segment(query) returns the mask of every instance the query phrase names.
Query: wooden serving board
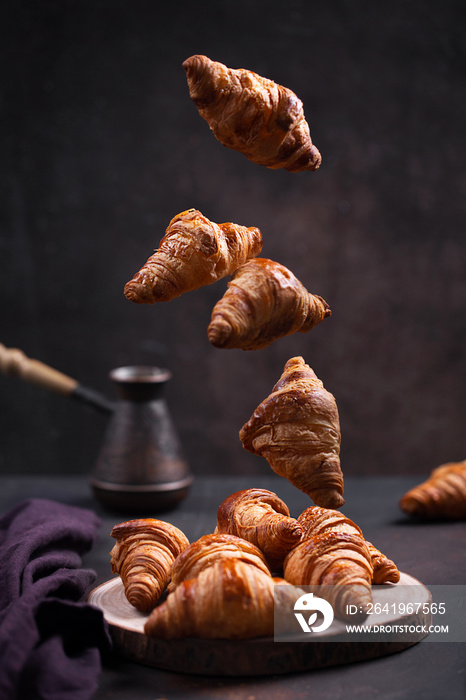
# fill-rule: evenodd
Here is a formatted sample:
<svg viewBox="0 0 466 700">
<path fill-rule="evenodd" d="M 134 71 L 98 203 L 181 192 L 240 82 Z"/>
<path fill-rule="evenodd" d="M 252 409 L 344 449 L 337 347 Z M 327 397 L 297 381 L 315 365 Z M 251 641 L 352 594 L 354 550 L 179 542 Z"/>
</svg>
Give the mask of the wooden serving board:
<svg viewBox="0 0 466 700">
<path fill-rule="evenodd" d="M 116 653 L 130 660 L 164 670 L 201 675 L 244 676 L 269 675 L 299 672 L 371 659 L 396 653 L 414 645 L 427 635 L 422 632 L 412 635 L 404 641 L 370 641 L 370 635 L 366 635 L 368 640 L 353 642 L 341 641 L 340 636 L 345 630 L 345 622 L 334 622 L 328 630 L 314 635 L 311 642 L 293 641 L 277 642 L 272 638 L 261 638 L 249 640 L 189 639 L 166 640 L 151 638 L 144 634 L 144 625 L 148 616 L 137 611 L 126 599 L 121 579 L 116 577 L 97 587 L 89 595 L 88 602 L 102 610 L 109 627 Z M 429 590 L 418 581 L 402 572 L 399 584 L 373 588 L 374 605 L 378 602 L 398 608 L 398 603 L 413 604 L 414 611 L 409 614 L 372 615 L 364 624 L 394 624 L 430 626 L 432 618 L 430 613 L 425 614 L 419 604 L 430 603 L 432 598 Z"/>
</svg>

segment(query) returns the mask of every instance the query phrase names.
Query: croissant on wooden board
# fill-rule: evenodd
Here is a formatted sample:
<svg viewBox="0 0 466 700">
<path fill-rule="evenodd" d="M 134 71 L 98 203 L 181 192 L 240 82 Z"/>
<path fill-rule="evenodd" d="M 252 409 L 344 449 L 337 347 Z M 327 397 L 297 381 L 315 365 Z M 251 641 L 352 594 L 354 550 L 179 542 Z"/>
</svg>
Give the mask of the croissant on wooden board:
<svg viewBox="0 0 466 700">
<path fill-rule="evenodd" d="M 310 496 L 317 505 L 330 508 L 337 508 L 344 504 L 343 492 L 344 486 L 339 456 L 340 446 L 340 428 L 338 411 L 334 396 L 324 388 L 323 384 L 301 357 L 293 357 L 286 363 L 281 378 L 273 388 L 271 393 L 257 408 L 250 419 L 241 429 L 239 435 L 245 449 L 257 455 L 262 455 L 277 474 L 286 478 L 295 486 Z"/>
<path fill-rule="evenodd" d="M 320 593 L 333 607 L 335 616 L 344 619 L 363 620 L 367 615 L 368 607 L 372 601 L 371 586 L 373 572 L 370 553 L 363 537 L 358 534 L 351 534 L 335 531 L 312 536 L 295 547 L 288 555 L 284 563 L 284 579 L 295 585 L 318 586 Z M 358 612 L 349 617 L 347 605 L 355 605 Z"/>
<path fill-rule="evenodd" d="M 152 254 L 143 266 L 125 286 L 124 291 L 126 297 L 133 302 L 150 304 L 172 300 L 182 294 L 212 283 L 231 274 L 241 265 L 251 258 L 259 254 L 262 248 L 262 236 L 260 230 L 254 227 L 249 228 L 232 223 L 215 224 L 196 209 L 189 209 L 175 216 L 170 222 L 157 250 Z"/>
<path fill-rule="evenodd" d="M 284 587 L 286 583 L 283 579 L 273 578 L 256 567 L 238 559 L 220 560 L 200 572 L 198 577 L 181 582 L 167 597 L 165 601 L 153 610 L 145 624 L 145 632 L 148 636 L 169 639 L 190 637 L 199 638 L 236 639 L 247 639 L 274 635 L 274 593 L 276 584 L 280 584 L 280 605 L 286 605 L 283 592 L 289 590 L 289 603 L 293 603 L 297 599 L 296 588 L 292 586 Z"/>
<path fill-rule="evenodd" d="M 370 555 L 373 569 L 372 583 L 376 584 L 397 583 L 400 579 L 400 573 L 395 563 L 389 559 L 370 542 L 366 540 Z"/>
<path fill-rule="evenodd" d="M 142 612 L 148 612 L 152 610 L 167 586 L 170 579 L 172 566 L 175 559 L 190 543 L 182 531 L 169 523 L 155 519 L 149 518 L 128 521 L 115 525 L 110 534 L 117 540 L 111 552 L 111 566 L 112 572 L 120 575 L 123 583 L 126 597 L 130 604 Z"/>
<path fill-rule="evenodd" d="M 302 530 L 296 519 L 290 517 L 289 509 L 283 501 L 273 492 L 259 488 L 243 490 L 232 494 L 218 507 L 216 532 L 235 535 L 248 541 L 255 545 L 262 551 L 269 566 L 272 571 L 279 571 L 288 552 L 301 540 Z"/>
<path fill-rule="evenodd" d="M 303 530 L 303 540 L 315 535 L 319 535 L 329 532 L 337 532 L 358 535 L 364 537 L 361 529 L 351 520 L 337 510 L 322 508 L 315 506 L 305 510 L 297 519 Z M 366 540 L 366 544 L 369 550 L 373 570 L 372 579 L 373 584 L 395 583 L 399 581 L 400 574 L 394 562 L 381 553 L 374 545 Z"/>
<path fill-rule="evenodd" d="M 315 534 L 322 534 L 326 532 L 342 532 L 340 533 L 363 535 L 362 531 L 360 527 L 338 510 L 315 506 L 311 506 L 302 512 L 297 519 L 303 530 L 303 540 Z"/>
<path fill-rule="evenodd" d="M 264 258 L 253 258 L 238 268 L 233 274 L 224 295 L 214 307 L 208 329 L 208 338 L 212 345 L 219 348 L 239 348 L 245 350 L 256 350 L 266 347 L 279 338 L 298 332 L 304 333 L 310 330 L 332 313 L 328 304 L 319 296 L 310 293 L 289 269 L 275 261 Z"/>
<path fill-rule="evenodd" d="M 242 153 L 253 162 L 274 169 L 282 168 L 294 172 L 318 169 L 321 163 L 321 155 L 312 142 L 308 123 L 305 118 L 302 101 L 289 89 L 246 69 L 232 69 L 203 55 L 194 55 L 184 61 L 183 67 L 186 72 L 190 95 L 200 114 L 207 122 L 216 138 L 225 146 Z"/>
<path fill-rule="evenodd" d="M 400 507 L 407 514 L 426 519 L 438 519 L 461 520 L 466 519 L 466 460 L 459 462 L 452 462 L 444 464 L 434 469 L 428 479 L 411 489 L 401 498 Z"/>
<path fill-rule="evenodd" d="M 265 574 L 271 575 L 263 554 L 255 545 L 244 539 L 233 535 L 231 534 L 206 534 L 189 545 L 174 561 L 171 573 L 171 580 L 168 586 L 169 593 L 184 581 L 195 578 L 205 569 L 211 566 L 218 561 L 238 560 L 256 567 Z"/>
</svg>

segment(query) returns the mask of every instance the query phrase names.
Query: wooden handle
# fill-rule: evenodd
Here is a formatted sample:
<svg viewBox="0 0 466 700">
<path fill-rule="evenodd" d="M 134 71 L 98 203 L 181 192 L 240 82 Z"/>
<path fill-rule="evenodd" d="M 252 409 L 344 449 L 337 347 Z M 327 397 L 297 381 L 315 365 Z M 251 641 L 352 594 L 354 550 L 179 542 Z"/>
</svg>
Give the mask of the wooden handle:
<svg viewBox="0 0 466 700">
<path fill-rule="evenodd" d="M 63 396 L 71 396 L 77 387 L 77 381 L 58 371 L 37 360 L 28 358 L 22 351 L 16 348 L 9 349 L 0 343 L 0 370 L 8 376 L 17 377 L 28 383 L 30 383 Z"/>
</svg>

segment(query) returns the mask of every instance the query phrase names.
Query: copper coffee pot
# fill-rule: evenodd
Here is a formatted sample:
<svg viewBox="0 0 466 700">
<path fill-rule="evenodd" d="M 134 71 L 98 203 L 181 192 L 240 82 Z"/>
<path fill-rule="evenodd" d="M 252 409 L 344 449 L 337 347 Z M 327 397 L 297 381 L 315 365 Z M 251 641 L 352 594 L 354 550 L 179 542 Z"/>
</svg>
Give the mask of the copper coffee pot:
<svg viewBox="0 0 466 700">
<path fill-rule="evenodd" d="M 29 359 L 20 349 L 9 349 L 0 343 L 0 370 L 6 375 L 15 377 L 63 396 L 83 402 L 110 415 L 103 443 L 90 481 L 95 497 L 104 505 L 112 510 L 156 513 L 172 509 L 187 496 L 192 478 L 163 395 L 165 386 L 172 376 L 169 370 L 156 367 L 132 366 L 117 368 L 110 372 L 110 378 L 116 387 L 117 400 L 112 402 L 98 392 L 82 385 L 75 380 L 35 359 Z"/>
</svg>

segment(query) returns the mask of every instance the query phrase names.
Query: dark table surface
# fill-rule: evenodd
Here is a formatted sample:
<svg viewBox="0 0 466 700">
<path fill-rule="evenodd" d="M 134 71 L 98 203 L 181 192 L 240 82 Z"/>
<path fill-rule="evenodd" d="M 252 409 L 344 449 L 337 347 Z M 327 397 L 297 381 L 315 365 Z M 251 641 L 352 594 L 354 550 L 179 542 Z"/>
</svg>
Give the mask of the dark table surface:
<svg viewBox="0 0 466 700">
<path fill-rule="evenodd" d="M 466 696 L 466 648 L 464 643 L 423 641 L 401 652 L 369 661 L 295 674 L 245 678 L 195 676 L 158 670 L 117 658 L 106 659 L 95 700 L 165 700 L 179 698 L 237 700 L 282 700 L 308 698 L 319 700 L 375 700 L 463 700 Z M 420 481 L 419 477 L 346 477 L 345 482 L 346 505 L 341 510 L 362 528 L 365 537 L 396 562 L 400 570 L 414 577 L 426 585 L 464 585 L 466 581 L 466 523 L 413 523 L 399 511 L 398 501 L 406 490 Z M 2 476 L 0 480 L 0 509 L 2 513 L 25 498 L 41 497 L 92 509 L 102 518 L 101 538 L 91 552 L 84 557 L 83 566 L 95 569 L 97 576 L 96 585 L 112 578 L 109 553 L 114 541 L 109 534 L 115 523 L 134 517 L 134 513 L 114 513 L 107 511 L 94 499 L 86 477 L 26 477 Z M 170 513 L 148 515 L 165 519 L 183 530 L 191 541 L 215 529 L 217 506 L 232 492 L 245 488 L 260 487 L 272 490 L 286 502 L 295 517 L 310 504 L 309 499 L 283 479 L 273 476 L 263 477 L 197 477 L 186 500 Z"/>
</svg>

